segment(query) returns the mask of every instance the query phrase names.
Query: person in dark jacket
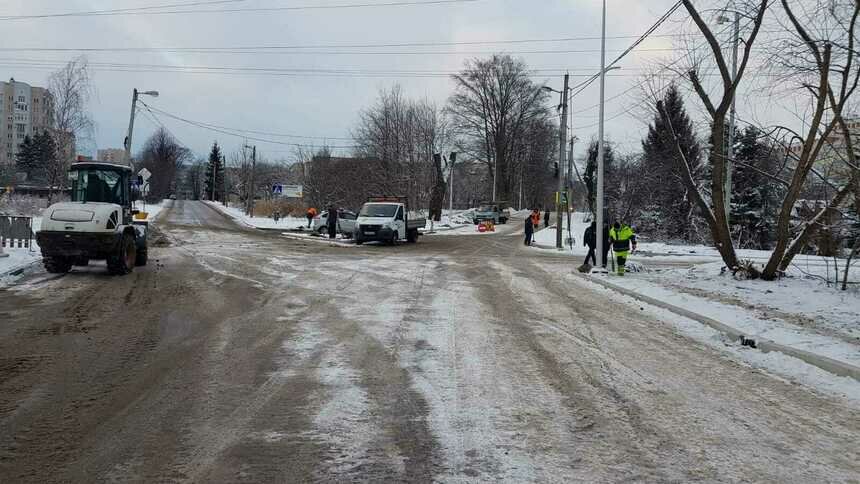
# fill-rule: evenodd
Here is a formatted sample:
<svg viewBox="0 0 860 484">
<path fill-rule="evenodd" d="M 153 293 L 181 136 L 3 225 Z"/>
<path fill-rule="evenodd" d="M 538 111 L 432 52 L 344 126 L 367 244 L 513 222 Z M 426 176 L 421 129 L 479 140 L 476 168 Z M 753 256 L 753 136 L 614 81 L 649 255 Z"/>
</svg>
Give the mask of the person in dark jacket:
<svg viewBox="0 0 860 484">
<path fill-rule="evenodd" d="M 546 209 L 544 216 L 544 228 L 549 227 L 550 221 L 550 210 L 548 209 Z"/>
<path fill-rule="evenodd" d="M 595 251 L 596 247 L 596 222 L 593 221 L 590 225 L 585 231 L 583 239 L 584 239 L 584 242 L 588 248 L 588 253 L 585 259 L 585 264 L 589 264 L 590 260 L 592 266 L 596 266 L 597 264 Z"/>
<path fill-rule="evenodd" d="M 527 216 L 525 219 L 525 240 L 524 244 L 527 246 L 531 246 L 532 238 L 534 231 L 534 220 L 532 216 Z"/>
<path fill-rule="evenodd" d="M 609 237 L 610 228 L 608 222 L 605 222 L 603 229 L 603 241 L 602 252 L 603 250 L 602 259 L 602 268 L 606 268 L 608 258 L 608 254 L 610 249 L 610 235 Z"/>
<path fill-rule="evenodd" d="M 333 206 L 329 206 L 328 210 L 327 225 L 328 230 L 329 238 L 332 239 L 336 238 L 338 219 L 338 210 Z"/>
</svg>

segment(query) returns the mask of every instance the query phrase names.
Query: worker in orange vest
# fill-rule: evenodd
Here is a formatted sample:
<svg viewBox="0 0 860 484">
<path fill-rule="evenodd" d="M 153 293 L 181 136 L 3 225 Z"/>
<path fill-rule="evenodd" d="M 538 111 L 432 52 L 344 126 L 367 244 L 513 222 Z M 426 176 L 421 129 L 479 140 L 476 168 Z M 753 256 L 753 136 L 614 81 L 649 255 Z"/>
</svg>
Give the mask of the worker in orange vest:
<svg viewBox="0 0 860 484">
<path fill-rule="evenodd" d="M 313 220 L 316 216 L 318 212 L 317 211 L 314 207 L 310 207 L 307 211 L 306 216 L 308 220 L 308 228 L 311 228 Z"/>
<path fill-rule="evenodd" d="M 531 215 L 533 227 L 535 228 L 535 230 L 539 228 L 540 224 L 540 210 L 541 209 L 537 208 L 533 210 Z"/>
</svg>

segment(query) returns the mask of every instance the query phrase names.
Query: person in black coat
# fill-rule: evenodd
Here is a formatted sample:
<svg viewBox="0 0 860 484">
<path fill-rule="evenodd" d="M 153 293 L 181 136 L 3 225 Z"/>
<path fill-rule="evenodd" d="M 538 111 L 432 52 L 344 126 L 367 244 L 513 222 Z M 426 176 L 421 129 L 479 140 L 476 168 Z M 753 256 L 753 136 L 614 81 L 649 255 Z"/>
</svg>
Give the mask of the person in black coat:
<svg viewBox="0 0 860 484">
<path fill-rule="evenodd" d="M 338 218 L 338 210 L 334 206 L 330 206 L 328 210 L 327 225 L 328 230 L 329 238 L 332 239 L 336 238 Z"/>
<path fill-rule="evenodd" d="M 593 221 L 589 227 L 585 230 L 584 237 L 584 242 L 588 248 L 588 253 L 585 259 L 585 264 L 589 264 L 590 260 L 593 267 L 597 265 L 595 252 L 596 246 L 596 222 Z"/>
<path fill-rule="evenodd" d="M 524 244 L 527 246 L 531 246 L 532 238 L 534 231 L 534 224 L 531 216 L 527 216 L 525 219 L 525 240 Z"/>
<path fill-rule="evenodd" d="M 546 209 L 544 216 L 544 228 L 549 227 L 550 223 L 550 210 L 548 209 Z"/>
<path fill-rule="evenodd" d="M 606 269 L 608 253 L 610 249 L 610 240 L 609 235 L 610 227 L 607 221 L 606 223 L 605 221 L 603 229 L 603 244 L 602 248 L 603 252 L 602 257 L 602 267 Z"/>
</svg>

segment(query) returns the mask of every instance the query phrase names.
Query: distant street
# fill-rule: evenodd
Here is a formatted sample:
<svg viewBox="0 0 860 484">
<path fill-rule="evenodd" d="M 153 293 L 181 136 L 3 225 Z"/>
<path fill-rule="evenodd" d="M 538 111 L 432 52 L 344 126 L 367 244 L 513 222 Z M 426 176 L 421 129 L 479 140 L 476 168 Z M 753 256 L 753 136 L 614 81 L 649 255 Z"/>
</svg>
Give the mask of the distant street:
<svg viewBox="0 0 860 484">
<path fill-rule="evenodd" d="M 0 458 L 0 482 L 190 481 L 197 482 L 403 481 L 674 482 L 708 481 L 845 482 L 860 476 L 860 409 L 748 366 L 677 333 L 672 327 L 570 273 L 580 261 L 522 248 L 522 220 L 513 220 L 495 235 L 425 236 L 416 245 L 335 247 L 240 227 L 202 202 L 178 201 L 163 210 L 151 244 L 149 264 L 124 277 L 109 276 L 99 263 L 59 277 L 39 272 L 0 292 Z"/>
</svg>

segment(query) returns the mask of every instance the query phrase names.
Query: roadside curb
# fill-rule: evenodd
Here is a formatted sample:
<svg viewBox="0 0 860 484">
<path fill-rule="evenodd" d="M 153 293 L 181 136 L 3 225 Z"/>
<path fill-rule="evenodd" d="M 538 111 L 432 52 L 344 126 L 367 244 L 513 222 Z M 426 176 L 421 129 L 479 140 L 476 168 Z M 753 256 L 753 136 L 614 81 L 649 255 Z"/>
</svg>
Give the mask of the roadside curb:
<svg viewBox="0 0 860 484">
<path fill-rule="evenodd" d="M 249 224 L 244 221 L 234 217 L 228 212 L 222 209 L 218 202 L 211 202 L 206 200 L 202 200 L 203 204 L 230 221 L 234 223 L 239 227 L 249 228 L 257 230 L 257 228 Z"/>
<path fill-rule="evenodd" d="M 42 263 L 41 259 L 37 259 L 14 267 L 8 270 L 4 270 L 3 272 L 0 272 L 0 278 L 3 278 L 13 276 L 17 276 L 28 270 L 41 264 Z"/>
<path fill-rule="evenodd" d="M 357 247 L 355 243 L 348 243 L 332 241 L 328 238 L 299 235 L 282 231 L 280 235 L 285 238 L 288 238 L 294 240 L 304 241 L 317 244 L 326 245 L 334 247 L 345 247 L 349 248 L 353 247 Z"/>
<path fill-rule="evenodd" d="M 644 295 L 596 277 L 579 274 L 574 271 L 574 275 L 593 282 L 606 288 L 620 293 L 640 301 L 669 311 L 708 326 L 715 330 L 720 332 L 735 340 L 747 335 L 719 321 Z M 799 359 L 809 364 L 839 376 L 849 377 L 860 382 L 860 367 L 846 363 L 803 350 L 783 345 L 767 339 L 755 339 L 756 348 L 765 353 L 776 351 Z"/>
</svg>

